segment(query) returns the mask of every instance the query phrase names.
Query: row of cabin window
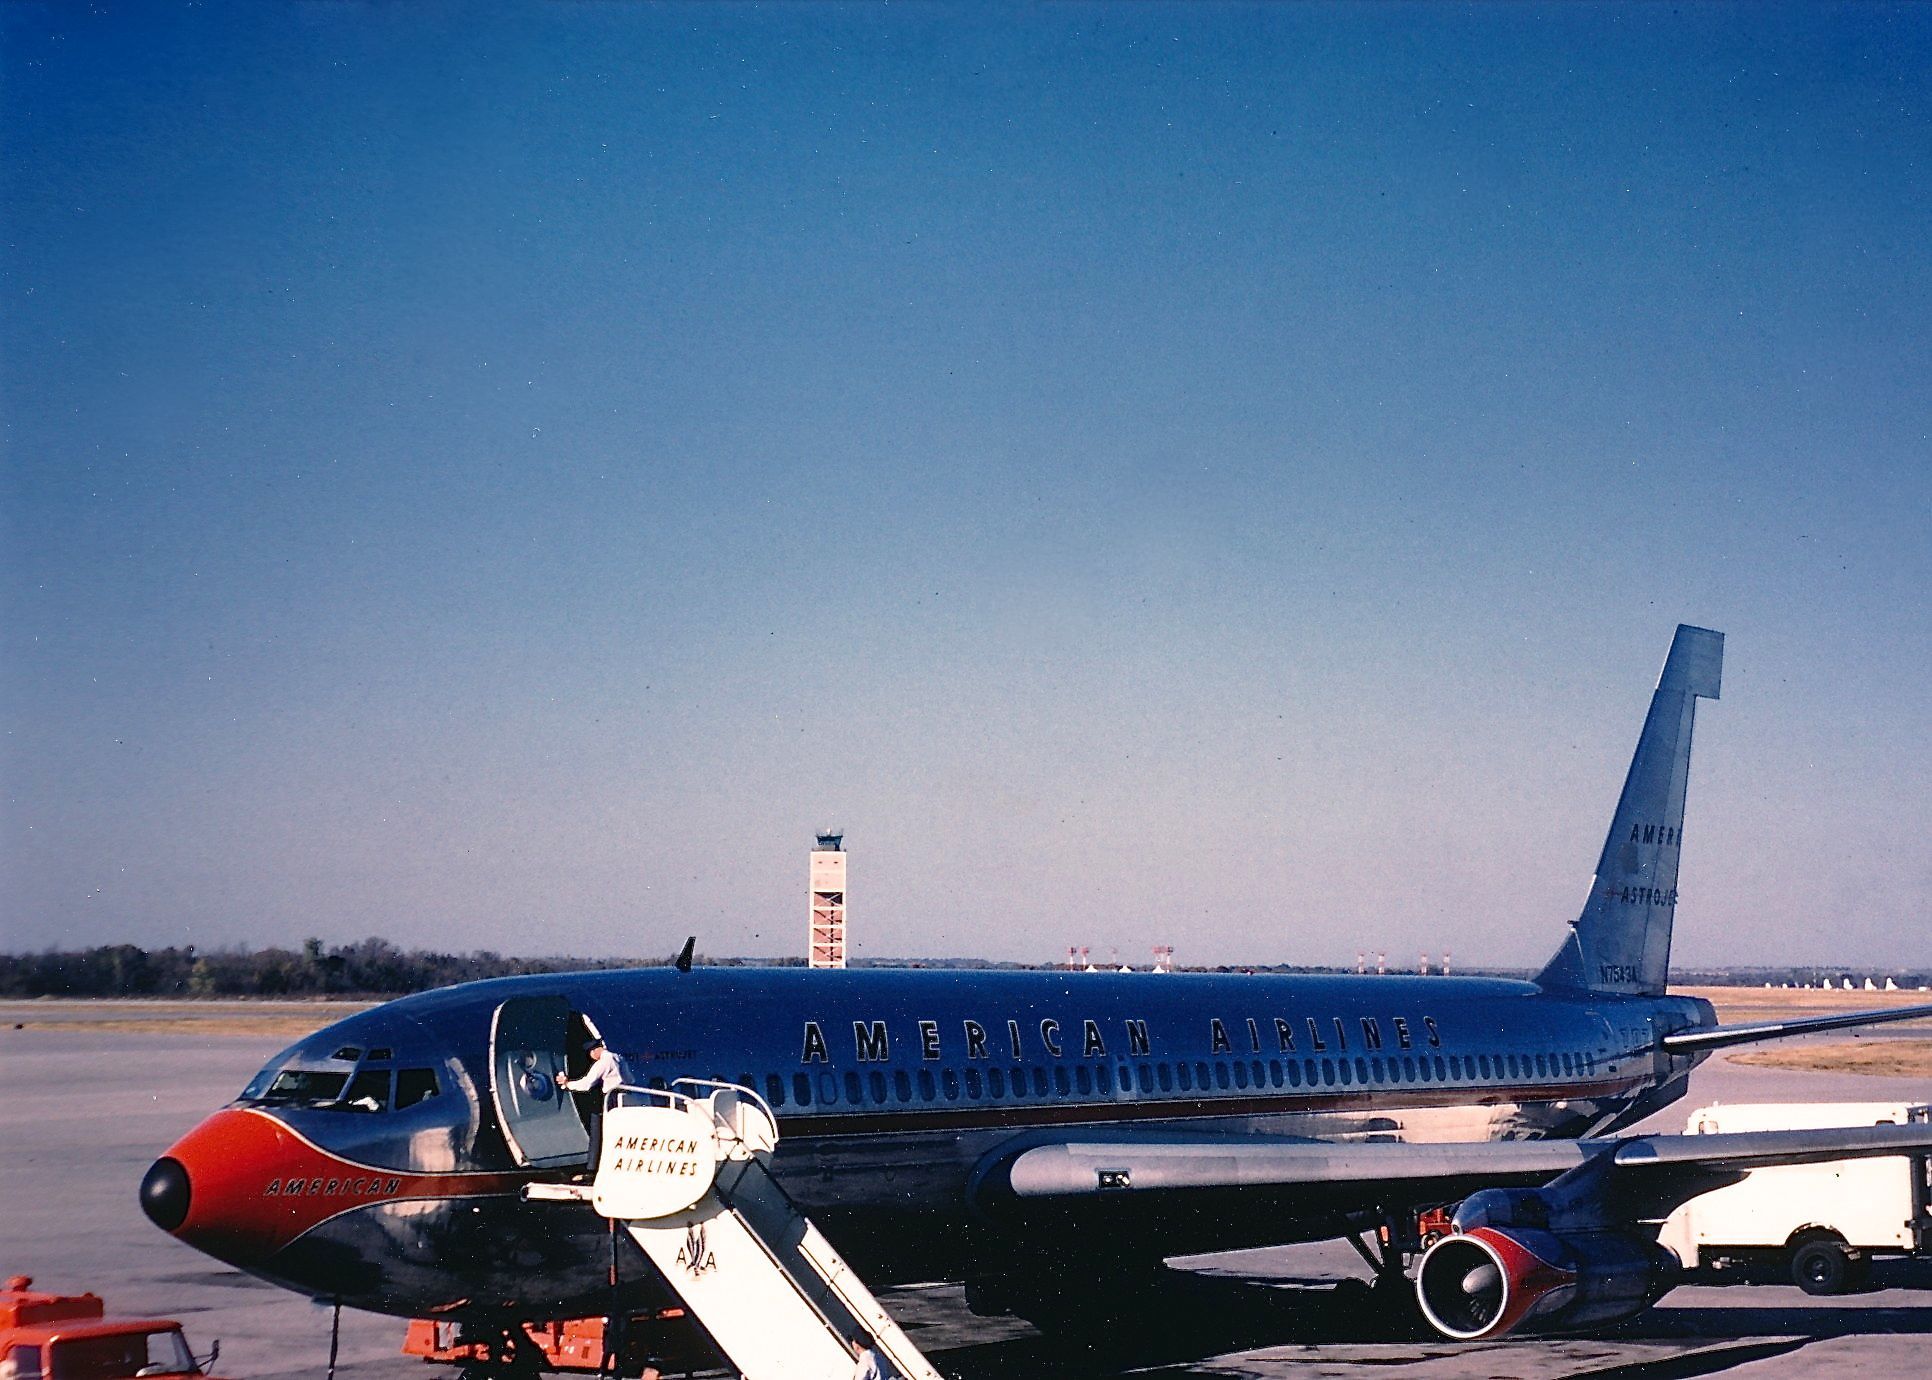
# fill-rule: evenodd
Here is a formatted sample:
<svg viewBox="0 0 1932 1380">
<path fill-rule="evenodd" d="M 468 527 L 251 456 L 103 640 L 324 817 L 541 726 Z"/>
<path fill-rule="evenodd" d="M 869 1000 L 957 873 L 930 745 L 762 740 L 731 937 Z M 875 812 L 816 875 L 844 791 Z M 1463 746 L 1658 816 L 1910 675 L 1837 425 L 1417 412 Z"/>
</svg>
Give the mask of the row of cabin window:
<svg viewBox="0 0 1932 1380">
<path fill-rule="evenodd" d="M 1583 1076 L 1596 1072 L 1595 1056 L 1565 1052 L 1558 1054 L 1356 1056 L 1351 1058 L 1241 1060 L 1056 1066 L 917 1069 L 821 1071 L 816 1074 L 766 1075 L 765 1096 L 772 1107 L 826 1105 L 842 1101 L 853 1105 L 993 1099 L 1067 1097 L 1140 1093 L 1144 1094 L 1383 1084 L 1421 1084 Z M 746 1087 L 758 1086 L 748 1073 L 738 1080 Z"/>
</svg>

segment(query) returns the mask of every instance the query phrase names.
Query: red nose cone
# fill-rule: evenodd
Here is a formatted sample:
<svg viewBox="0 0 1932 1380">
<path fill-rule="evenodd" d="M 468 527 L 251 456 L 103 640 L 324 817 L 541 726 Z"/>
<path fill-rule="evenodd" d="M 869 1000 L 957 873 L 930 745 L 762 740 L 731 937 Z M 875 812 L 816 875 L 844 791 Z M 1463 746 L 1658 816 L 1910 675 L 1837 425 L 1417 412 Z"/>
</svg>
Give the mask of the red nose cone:
<svg viewBox="0 0 1932 1380">
<path fill-rule="evenodd" d="M 282 1199 L 281 1188 L 290 1181 L 306 1182 L 308 1163 L 329 1159 L 270 1116 L 252 1110 L 224 1109 L 213 1114 L 169 1149 L 162 1163 L 172 1160 L 185 1178 L 183 1210 L 171 1225 L 162 1218 L 155 1218 L 176 1236 L 217 1257 L 238 1264 L 260 1262 L 321 1216 L 305 1221 L 283 1209 L 308 1206 L 303 1198 Z"/>
</svg>

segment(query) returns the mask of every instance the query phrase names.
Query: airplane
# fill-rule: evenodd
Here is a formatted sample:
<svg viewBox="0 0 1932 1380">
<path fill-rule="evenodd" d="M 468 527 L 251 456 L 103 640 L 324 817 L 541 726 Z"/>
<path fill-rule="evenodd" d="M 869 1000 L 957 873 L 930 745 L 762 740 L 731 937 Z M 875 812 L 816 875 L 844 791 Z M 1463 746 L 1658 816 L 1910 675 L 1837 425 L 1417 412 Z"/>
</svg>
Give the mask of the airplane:
<svg viewBox="0 0 1932 1380">
<path fill-rule="evenodd" d="M 1616 1134 L 1685 1095 L 1692 1070 L 1715 1050 L 1755 1041 L 1932 1015 L 1930 1006 L 1724 1027 L 1707 1001 L 1666 993 L 1695 701 L 1719 696 L 1723 634 L 1680 625 L 1664 662 L 1582 911 L 1535 978 L 704 968 L 684 953 L 674 967 L 491 979 L 405 997 L 351 1016 L 293 1044 L 153 1164 L 139 1188 L 144 1211 L 163 1231 L 267 1281 L 345 1307 L 458 1322 L 470 1336 L 503 1336 L 520 1319 L 613 1315 L 623 1300 L 665 1299 L 669 1285 L 583 1202 L 527 1200 L 522 1190 L 582 1175 L 589 1150 L 585 1111 L 555 1080 L 584 1073 L 593 1037 L 618 1054 L 628 1082 L 660 1089 L 687 1077 L 741 1084 L 765 1098 L 781 1129 L 773 1174 L 868 1283 L 961 1279 L 972 1308 L 1071 1329 L 1125 1313 L 1173 1255 L 1349 1237 L 1402 1298 L 1417 1211 L 1455 1203 L 1454 1231 L 1419 1257 L 1413 1298 L 1437 1333 L 1462 1340 L 1593 1326 L 1634 1315 L 1672 1286 L 1677 1263 L 1655 1240 L 1656 1226 L 1677 1204 L 1759 1166 L 1932 1148 L 1932 1125 L 1683 1136 Z M 1378 1256 L 1363 1237 L 1392 1233 Z"/>
</svg>

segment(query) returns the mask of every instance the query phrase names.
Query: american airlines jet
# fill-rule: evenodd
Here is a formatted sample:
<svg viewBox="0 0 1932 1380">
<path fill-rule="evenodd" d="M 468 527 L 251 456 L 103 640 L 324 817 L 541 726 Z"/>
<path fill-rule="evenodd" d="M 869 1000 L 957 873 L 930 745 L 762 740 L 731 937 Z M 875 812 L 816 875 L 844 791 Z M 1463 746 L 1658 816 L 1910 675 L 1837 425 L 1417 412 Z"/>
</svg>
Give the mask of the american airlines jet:
<svg viewBox="0 0 1932 1380">
<path fill-rule="evenodd" d="M 783 1130 L 772 1169 L 785 1190 L 868 1281 L 963 1279 L 974 1307 L 1069 1325 L 1145 1283 L 1169 1255 L 1394 1231 L 1383 1279 L 1397 1280 L 1417 1210 L 1456 1203 L 1455 1230 L 1420 1259 L 1415 1288 L 1430 1325 L 1453 1339 L 1593 1325 L 1635 1314 L 1672 1285 L 1676 1264 L 1654 1232 L 1672 1206 L 1756 1166 L 1932 1148 L 1928 1125 L 1684 1137 L 1617 1134 L 1682 1095 L 1697 1064 L 1714 1050 L 1751 1041 L 1932 1014 L 1932 1006 L 1725 1028 L 1705 1001 L 1666 994 L 1695 703 L 1719 695 L 1722 634 L 1680 626 L 1665 662 L 1583 907 L 1532 981 L 1410 976 L 1257 976 L 665 968 L 481 981 L 397 1000 L 338 1022 L 277 1055 L 239 1094 L 156 1160 L 140 1189 L 150 1219 L 185 1242 L 279 1286 L 377 1313 L 454 1318 L 481 1336 L 528 1318 L 595 1316 L 613 1311 L 612 1235 L 584 1202 L 528 1200 L 523 1189 L 583 1173 L 586 1121 L 554 1076 L 581 1074 L 592 1035 L 618 1053 L 631 1082 L 660 1087 L 685 1077 L 726 1080 L 758 1091 Z M 616 1258 L 617 1293 L 647 1300 L 667 1288 L 640 1254 Z"/>
</svg>

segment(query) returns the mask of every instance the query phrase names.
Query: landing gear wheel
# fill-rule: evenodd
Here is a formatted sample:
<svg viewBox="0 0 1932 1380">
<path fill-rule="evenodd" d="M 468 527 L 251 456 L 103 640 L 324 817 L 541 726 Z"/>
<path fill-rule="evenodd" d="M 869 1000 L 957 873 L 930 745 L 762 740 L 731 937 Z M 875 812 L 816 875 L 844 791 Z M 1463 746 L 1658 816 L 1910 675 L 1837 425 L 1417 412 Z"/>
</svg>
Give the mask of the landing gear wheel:
<svg viewBox="0 0 1932 1380">
<path fill-rule="evenodd" d="M 1378 1272 L 1368 1289 L 1374 1333 L 1389 1340 L 1411 1340 L 1429 1336 L 1413 1281 L 1397 1268 Z"/>
<path fill-rule="evenodd" d="M 1792 1255 L 1791 1272 L 1795 1283 L 1807 1294 L 1822 1296 L 1842 1293 L 1850 1286 L 1855 1275 L 1855 1263 L 1845 1246 L 1833 1240 L 1813 1239 L 1799 1246 Z"/>
</svg>

